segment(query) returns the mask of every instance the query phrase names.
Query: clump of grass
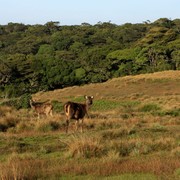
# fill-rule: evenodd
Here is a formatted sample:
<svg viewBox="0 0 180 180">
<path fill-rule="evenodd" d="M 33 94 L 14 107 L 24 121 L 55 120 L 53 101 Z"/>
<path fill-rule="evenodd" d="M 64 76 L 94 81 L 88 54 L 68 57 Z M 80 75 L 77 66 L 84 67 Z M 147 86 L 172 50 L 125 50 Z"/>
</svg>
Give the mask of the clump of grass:
<svg viewBox="0 0 180 180">
<path fill-rule="evenodd" d="M 171 154 L 176 157 L 180 157 L 180 146 L 175 148 L 171 151 Z"/>
<path fill-rule="evenodd" d="M 6 116 L 7 113 L 9 113 L 9 114 L 13 112 L 13 108 L 6 106 L 0 106 L 0 117 L 2 117 Z"/>
<path fill-rule="evenodd" d="M 38 123 L 37 123 L 35 128 L 37 128 L 35 129 L 42 132 L 46 132 L 58 130 L 61 126 L 59 123 L 59 122 L 51 120 L 47 120 L 45 121 L 39 120 Z"/>
<path fill-rule="evenodd" d="M 17 125 L 15 131 L 18 133 L 32 131 L 34 130 L 34 128 L 33 124 L 29 122 L 27 124 L 27 121 L 20 121 Z"/>
<path fill-rule="evenodd" d="M 129 156 L 130 154 L 134 149 L 136 145 L 135 142 L 127 143 L 125 143 L 121 142 L 118 146 L 117 148 L 116 146 L 118 153 L 119 151 L 119 156 L 123 156 L 121 157 L 125 156 Z"/>
<path fill-rule="evenodd" d="M 98 121 L 94 122 L 95 126 L 94 124 L 96 130 L 103 130 L 117 128 L 120 126 L 117 124 L 117 120 L 113 119 L 98 119 Z"/>
<path fill-rule="evenodd" d="M 160 110 L 161 110 L 160 106 L 154 103 L 151 103 L 143 105 L 140 109 L 141 112 L 156 112 Z"/>
<path fill-rule="evenodd" d="M 102 133 L 102 138 L 107 139 L 105 140 L 109 139 L 109 140 L 118 138 L 127 136 L 129 134 L 129 130 L 126 128 L 119 128 L 121 129 L 117 129 L 107 130 L 103 132 Z"/>
<path fill-rule="evenodd" d="M 13 153 L 8 159 L 6 163 L 2 164 L 0 164 L 0 178 L 3 179 L 20 179 L 38 179 L 40 174 L 42 175 L 41 168 L 45 165 L 43 165 L 42 161 L 38 160 L 34 157 L 32 156 L 28 156 L 22 157 L 18 154 L 17 153 Z M 38 172 L 37 170 L 38 168 Z"/>
<path fill-rule="evenodd" d="M 20 120 L 17 118 L 13 116 L 7 116 L 9 117 L 4 117 L 1 119 L 0 120 L 0 131 L 4 132 L 8 131 L 8 129 L 14 128 L 18 123 Z"/>
<path fill-rule="evenodd" d="M 144 139 L 142 138 L 140 139 L 134 139 L 124 140 L 113 142 L 111 142 L 110 149 L 114 149 L 117 153 L 118 152 L 120 157 L 129 156 L 136 156 L 145 155 L 156 152 L 166 151 L 166 152 L 170 151 L 175 147 L 175 143 L 174 139 L 170 138 L 163 139 L 163 138 L 157 140 L 153 140 L 148 138 Z"/>
<path fill-rule="evenodd" d="M 132 114 L 127 113 L 123 113 L 122 115 L 121 113 L 121 118 L 125 120 L 131 118 L 132 116 Z"/>
<path fill-rule="evenodd" d="M 67 146 L 68 154 L 70 157 L 74 157 L 81 158 L 79 157 L 86 158 L 98 157 L 102 156 L 103 152 L 104 151 L 99 138 L 96 138 L 83 135 L 85 136 L 72 135 L 69 140 L 67 140 L 61 141 Z"/>
<path fill-rule="evenodd" d="M 174 174 L 177 179 L 180 179 L 180 168 L 179 168 L 175 170 Z"/>
<path fill-rule="evenodd" d="M 165 115 L 169 115 L 175 117 L 176 117 L 180 116 L 180 108 L 175 109 L 169 110 L 165 112 Z"/>
<path fill-rule="evenodd" d="M 161 138 L 161 139 L 150 142 L 148 146 L 150 147 L 151 151 L 151 152 L 164 151 L 170 151 L 175 145 L 175 140 L 171 138 Z"/>
<path fill-rule="evenodd" d="M 146 130 L 144 131 L 158 132 L 167 132 L 168 131 L 166 127 L 167 126 L 164 126 L 158 123 L 154 123 L 150 126 L 152 127 L 149 127 L 143 130 Z"/>
<path fill-rule="evenodd" d="M 103 157 L 103 162 L 119 162 L 120 161 L 120 157 L 118 152 L 115 150 L 112 149 L 110 150 L 106 153 L 108 154 Z"/>
</svg>

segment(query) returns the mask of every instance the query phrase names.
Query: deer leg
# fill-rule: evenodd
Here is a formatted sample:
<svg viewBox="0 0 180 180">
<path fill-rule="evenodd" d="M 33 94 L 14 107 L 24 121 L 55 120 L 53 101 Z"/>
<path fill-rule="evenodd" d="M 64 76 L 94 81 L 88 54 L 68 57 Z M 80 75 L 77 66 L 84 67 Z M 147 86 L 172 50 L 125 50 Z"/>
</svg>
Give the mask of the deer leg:
<svg viewBox="0 0 180 180">
<path fill-rule="evenodd" d="M 81 134 L 83 131 L 83 124 L 84 120 L 82 118 L 81 123 Z"/>
<path fill-rule="evenodd" d="M 75 125 L 75 130 L 76 132 L 79 128 L 79 120 L 76 120 Z"/>
<path fill-rule="evenodd" d="M 67 118 L 66 123 L 66 133 L 68 133 L 69 121 Z"/>
</svg>

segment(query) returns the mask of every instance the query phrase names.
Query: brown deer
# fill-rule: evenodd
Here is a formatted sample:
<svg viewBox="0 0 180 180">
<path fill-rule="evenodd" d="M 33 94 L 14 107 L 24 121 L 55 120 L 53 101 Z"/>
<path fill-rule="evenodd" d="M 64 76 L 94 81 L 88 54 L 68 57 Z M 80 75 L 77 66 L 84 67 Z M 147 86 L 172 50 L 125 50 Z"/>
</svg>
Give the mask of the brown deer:
<svg viewBox="0 0 180 180">
<path fill-rule="evenodd" d="M 46 116 L 51 115 L 49 116 L 53 116 L 52 113 L 53 107 L 51 103 L 43 102 L 45 103 L 36 102 L 32 100 L 34 99 L 30 99 L 30 105 L 33 110 L 37 113 L 38 117 L 39 118 L 40 118 L 40 114 L 45 114 Z"/>
<path fill-rule="evenodd" d="M 81 133 L 83 130 L 83 120 L 85 115 L 87 115 L 89 118 L 88 112 L 87 112 L 91 105 L 92 105 L 93 101 L 93 96 L 84 96 L 86 101 L 85 102 L 84 104 L 72 102 L 68 102 L 64 104 L 64 110 L 66 117 L 66 133 L 68 133 L 68 131 L 69 123 L 70 119 L 75 119 L 76 121 L 76 130 L 78 130 L 79 126 L 79 122 L 81 119 Z"/>
</svg>

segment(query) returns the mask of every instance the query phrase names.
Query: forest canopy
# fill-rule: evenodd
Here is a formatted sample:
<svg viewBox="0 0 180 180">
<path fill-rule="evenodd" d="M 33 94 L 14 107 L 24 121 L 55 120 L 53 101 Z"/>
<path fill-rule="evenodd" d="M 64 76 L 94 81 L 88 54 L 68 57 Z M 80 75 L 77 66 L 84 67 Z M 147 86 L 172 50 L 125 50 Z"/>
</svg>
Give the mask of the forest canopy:
<svg viewBox="0 0 180 180">
<path fill-rule="evenodd" d="M 147 21 L 142 23 L 136 24 L 127 23 L 122 25 L 117 25 L 110 22 L 99 22 L 95 25 L 91 25 L 87 23 L 82 23 L 81 25 L 65 26 L 61 26 L 59 22 L 48 22 L 43 25 L 27 25 L 20 23 L 9 23 L 6 25 L 0 25 L 0 94 L 1 98 L 14 97 L 20 96 L 26 93 L 32 93 L 66 87 L 76 85 L 81 85 L 89 83 L 93 83 L 104 82 L 111 78 L 116 77 L 167 70 L 180 70 L 180 19 L 171 20 L 166 18 L 162 18 L 152 22 Z"/>
</svg>

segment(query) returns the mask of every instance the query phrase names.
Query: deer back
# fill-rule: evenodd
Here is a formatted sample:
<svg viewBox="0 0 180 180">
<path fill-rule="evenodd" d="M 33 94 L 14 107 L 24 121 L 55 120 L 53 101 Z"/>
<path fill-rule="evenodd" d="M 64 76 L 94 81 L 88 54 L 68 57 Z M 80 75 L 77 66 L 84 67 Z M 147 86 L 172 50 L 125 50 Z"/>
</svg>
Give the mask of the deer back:
<svg viewBox="0 0 180 180">
<path fill-rule="evenodd" d="M 71 102 L 67 102 L 64 106 L 65 115 L 69 118 L 67 119 L 78 119 L 76 120 L 83 118 L 87 112 L 86 109 L 86 105 L 84 104 L 77 103 Z"/>
<path fill-rule="evenodd" d="M 92 104 L 92 102 L 93 96 L 85 96 L 86 101 L 85 104 L 78 103 L 72 102 L 68 102 L 64 105 L 64 109 L 65 115 L 66 115 L 68 119 L 76 119 L 76 120 L 84 118 L 85 114 L 86 115 L 89 108 Z"/>
<path fill-rule="evenodd" d="M 30 103 L 30 104 L 33 110 L 34 108 L 35 112 L 37 112 L 39 114 L 48 114 L 52 111 L 53 107 L 51 103 L 43 103 L 45 104 L 41 103 L 38 103 L 31 100 Z"/>
</svg>

